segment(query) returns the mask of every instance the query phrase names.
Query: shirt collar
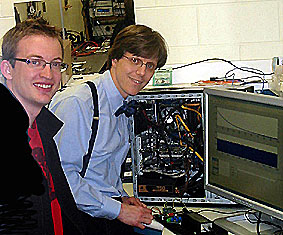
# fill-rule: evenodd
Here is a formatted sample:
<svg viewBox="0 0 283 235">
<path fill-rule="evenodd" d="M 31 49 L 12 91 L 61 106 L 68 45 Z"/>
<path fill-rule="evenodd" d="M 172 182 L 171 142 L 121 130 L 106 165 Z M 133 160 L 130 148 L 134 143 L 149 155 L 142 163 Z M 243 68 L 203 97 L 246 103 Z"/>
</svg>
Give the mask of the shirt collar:
<svg viewBox="0 0 283 235">
<path fill-rule="evenodd" d="M 114 116 L 114 114 L 119 107 L 123 104 L 124 99 L 116 87 L 112 79 L 110 72 L 110 70 L 107 70 L 104 75 L 104 83 L 105 91 L 109 101 L 111 109 L 112 109 L 112 113 Z"/>
</svg>

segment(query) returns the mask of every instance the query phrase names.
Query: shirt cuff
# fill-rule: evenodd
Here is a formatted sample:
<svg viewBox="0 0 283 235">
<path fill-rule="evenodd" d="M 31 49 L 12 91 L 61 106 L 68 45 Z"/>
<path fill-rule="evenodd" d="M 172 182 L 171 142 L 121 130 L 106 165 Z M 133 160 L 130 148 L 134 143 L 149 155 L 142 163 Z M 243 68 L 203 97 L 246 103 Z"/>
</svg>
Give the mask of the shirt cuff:
<svg viewBox="0 0 283 235">
<path fill-rule="evenodd" d="M 122 193 L 122 197 L 130 197 L 127 192 L 123 189 Z"/>
<path fill-rule="evenodd" d="M 117 218 L 120 212 L 121 208 L 121 202 L 118 201 L 109 197 L 108 197 L 105 202 L 104 205 L 103 212 L 104 210 L 107 218 L 108 219 L 112 220 Z"/>
</svg>

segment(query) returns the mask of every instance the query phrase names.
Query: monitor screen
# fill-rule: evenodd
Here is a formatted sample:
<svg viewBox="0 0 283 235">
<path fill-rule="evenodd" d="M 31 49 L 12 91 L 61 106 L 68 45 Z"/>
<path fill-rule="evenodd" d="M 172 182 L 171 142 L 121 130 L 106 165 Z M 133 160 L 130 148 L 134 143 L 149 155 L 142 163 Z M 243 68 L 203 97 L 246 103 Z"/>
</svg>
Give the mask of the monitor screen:
<svg viewBox="0 0 283 235">
<path fill-rule="evenodd" d="M 205 188 L 210 191 L 236 202 L 242 204 L 283 220 L 283 100 L 282 98 L 243 92 L 209 88 L 204 90 L 205 112 Z"/>
</svg>

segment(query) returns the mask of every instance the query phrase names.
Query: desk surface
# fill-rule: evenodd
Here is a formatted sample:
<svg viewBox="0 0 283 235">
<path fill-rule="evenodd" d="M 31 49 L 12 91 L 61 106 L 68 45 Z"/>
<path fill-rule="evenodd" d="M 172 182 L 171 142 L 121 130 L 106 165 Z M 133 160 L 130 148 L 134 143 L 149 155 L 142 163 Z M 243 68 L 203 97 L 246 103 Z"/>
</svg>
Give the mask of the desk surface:
<svg viewBox="0 0 283 235">
<path fill-rule="evenodd" d="M 188 210 L 197 212 L 198 211 L 204 211 L 200 213 L 202 215 L 210 220 L 213 220 L 217 218 L 226 217 L 227 215 L 228 214 L 223 214 L 210 211 L 207 209 L 211 209 L 212 208 L 194 207 L 187 207 Z M 133 184 L 131 183 L 124 183 L 123 185 L 125 190 L 128 194 L 128 195 L 133 196 Z M 220 212 L 222 211 L 226 213 L 235 211 L 235 208 L 216 208 L 215 210 L 219 211 Z M 174 233 L 167 228 L 165 227 L 162 234 L 165 235 L 173 235 Z M 182 209 L 181 207 L 177 207 L 175 208 L 177 211 L 181 211 Z M 160 210 L 162 207 L 159 206 Z M 208 210 L 205 210 L 206 209 Z"/>
<path fill-rule="evenodd" d="M 189 211 L 198 212 L 199 214 L 212 221 L 215 221 L 215 225 L 216 224 L 230 232 L 229 234 L 242 235 L 252 235 L 257 234 L 256 229 L 256 224 L 252 224 L 247 221 L 244 216 L 244 212 L 242 211 L 247 211 L 247 209 L 240 207 L 229 207 L 225 206 L 225 207 L 221 206 L 217 207 L 213 206 L 214 207 L 185 207 Z M 261 234 L 272 234 L 277 229 L 268 225 L 260 225 Z M 133 187 L 132 183 L 124 184 L 124 188 L 127 193 L 131 196 L 133 195 Z M 165 227 L 162 234 L 165 235 L 173 235 L 174 233 Z M 179 207 L 175 207 L 177 212 L 182 210 L 183 208 Z M 157 207 L 160 209 L 163 207 L 159 206 Z"/>
</svg>

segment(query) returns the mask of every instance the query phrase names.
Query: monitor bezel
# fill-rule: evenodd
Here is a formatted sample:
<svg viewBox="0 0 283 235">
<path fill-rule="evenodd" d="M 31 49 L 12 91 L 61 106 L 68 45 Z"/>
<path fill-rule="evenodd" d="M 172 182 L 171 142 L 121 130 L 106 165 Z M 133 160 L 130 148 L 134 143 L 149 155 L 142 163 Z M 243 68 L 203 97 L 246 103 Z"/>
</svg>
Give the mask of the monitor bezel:
<svg viewBox="0 0 283 235">
<path fill-rule="evenodd" d="M 248 101 L 261 104 L 266 104 L 276 106 L 283 108 L 283 98 L 252 93 L 248 93 L 239 91 L 229 90 L 221 88 L 204 88 L 204 114 L 205 112 L 204 121 L 204 127 L 205 145 L 204 149 L 205 153 L 204 170 L 204 186 L 206 190 L 228 199 L 232 201 L 250 208 L 264 213 L 277 218 L 278 219 L 283 220 L 283 207 L 281 211 L 274 207 L 265 204 L 260 202 L 255 199 L 251 199 L 235 193 L 228 189 L 225 189 L 210 183 L 208 175 L 209 170 L 208 161 L 209 161 L 208 156 L 208 135 L 209 135 L 208 131 L 209 105 L 209 96 L 216 96 L 236 99 L 244 101 Z"/>
</svg>

